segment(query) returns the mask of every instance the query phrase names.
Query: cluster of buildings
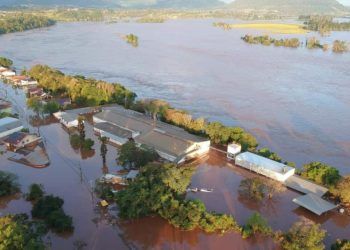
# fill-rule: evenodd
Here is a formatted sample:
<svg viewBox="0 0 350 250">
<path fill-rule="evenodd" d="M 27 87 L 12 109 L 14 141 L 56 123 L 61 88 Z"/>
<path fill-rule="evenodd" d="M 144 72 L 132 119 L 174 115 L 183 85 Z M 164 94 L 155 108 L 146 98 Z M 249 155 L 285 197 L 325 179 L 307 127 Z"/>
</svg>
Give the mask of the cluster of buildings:
<svg viewBox="0 0 350 250">
<path fill-rule="evenodd" d="M 282 183 L 284 185 L 289 188 L 297 191 L 303 194 L 303 195 L 293 199 L 293 202 L 301 206 L 318 215 L 321 215 L 326 212 L 335 209 L 337 206 L 329 202 L 322 198 L 329 190 L 322 186 L 316 184 L 310 181 L 306 180 L 295 174 L 295 168 L 286 165 L 258 155 L 250 152 L 240 153 L 241 149 L 240 145 L 232 144 L 228 146 L 227 157 L 235 160 L 235 165 L 239 166 Z"/>
</svg>

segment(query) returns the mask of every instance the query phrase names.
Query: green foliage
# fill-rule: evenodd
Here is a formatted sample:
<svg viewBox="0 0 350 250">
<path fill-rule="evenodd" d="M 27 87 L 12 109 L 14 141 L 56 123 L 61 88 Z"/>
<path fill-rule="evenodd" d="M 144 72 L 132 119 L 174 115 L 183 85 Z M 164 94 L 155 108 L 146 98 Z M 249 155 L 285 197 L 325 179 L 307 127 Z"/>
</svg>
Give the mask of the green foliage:
<svg viewBox="0 0 350 250">
<path fill-rule="evenodd" d="M 59 103 L 58 103 L 55 101 L 51 101 L 47 102 L 47 103 L 43 105 L 42 109 L 43 113 L 49 114 L 52 115 L 54 113 L 59 111 L 60 107 Z"/>
<path fill-rule="evenodd" d="M 293 38 L 287 39 L 289 38 L 283 39 L 276 39 L 272 38 L 267 35 L 263 36 L 259 36 L 245 35 L 245 36 L 241 38 L 241 39 L 247 43 L 252 44 L 261 44 L 267 46 L 271 46 L 269 45 L 274 44 L 274 46 L 279 47 L 281 46 L 286 47 L 296 48 L 300 46 L 300 42 L 298 38 Z"/>
<path fill-rule="evenodd" d="M 99 198 L 101 199 L 110 201 L 111 200 L 114 198 L 114 195 L 110 186 L 110 185 L 107 184 L 99 181 L 96 181 L 94 190 Z"/>
<path fill-rule="evenodd" d="M 27 100 L 27 104 L 28 108 L 32 109 L 37 115 L 38 115 L 43 112 L 43 105 L 41 99 L 38 97 L 32 97 L 28 99 Z"/>
<path fill-rule="evenodd" d="M 186 230 L 192 230 L 196 228 L 200 228 L 207 232 L 224 232 L 233 229 L 239 228 L 232 216 L 206 212 L 205 204 L 198 200 L 185 200 L 184 195 L 186 188 L 189 184 L 193 173 L 193 169 L 189 167 L 178 167 L 172 164 L 158 165 L 158 164 L 144 166 L 137 177 L 126 189 L 121 191 L 116 194 L 116 198 L 119 208 L 119 216 L 126 219 L 138 218 L 152 214 L 157 214 L 166 219 L 174 226 Z"/>
<path fill-rule="evenodd" d="M 15 32 L 19 32 L 32 29 L 51 26 L 55 24 L 55 21 L 51 19 L 44 17 L 35 15 L 21 14 L 8 14 L 10 15 L 6 15 L 0 19 L 0 34 L 10 33 Z"/>
<path fill-rule="evenodd" d="M 345 240 L 347 239 L 340 240 L 338 239 L 333 245 L 332 243 L 331 250 L 350 250 L 350 240 Z"/>
<path fill-rule="evenodd" d="M 263 181 L 259 178 L 248 178 L 250 179 L 245 179 L 241 181 L 239 188 L 239 194 L 243 197 L 254 200 L 258 200 L 258 201 L 262 200 L 265 196 L 265 186 Z"/>
<path fill-rule="evenodd" d="M 43 219 L 48 226 L 55 231 L 60 232 L 72 231 L 74 228 L 72 224 L 72 218 L 64 213 L 62 207 L 64 202 L 61 198 L 52 196 L 53 195 L 48 195 L 41 198 L 35 203 L 31 212 L 34 218 Z"/>
<path fill-rule="evenodd" d="M 321 44 L 319 40 L 314 37 L 310 37 L 312 38 L 307 39 L 306 43 L 306 47 L 309 49 L 313 49 L 318 48 L 323 49 L 323 45 Z"/>
<path fill-rule="evenodd" d="M 313 181 L 319 184 L 327 186 L 333 186 L 337 184 L 341 177 L 338 170 L 335 168 L 331 166 L 318 162 L 312 162 L 303 166 L 303 170 L 301 174 L 303 177 Z"/>
<path fill-rule="evenodd" d="M 350 30 L 350 23 L 348 22 L 335 22 L 333 21 L 333 17 L 329 16 L 304 16 L 299 18 L 304 19 L 306 19 L 305 24 L 307 29 L 310 30 L 317 31 L 323 34 L 332 31 L 346 31 Z"/>
<path fill-rule="evenodd" d="M 242 233 L 242 237 L 244 238 L 248 238 L 258 233 L 268 236 L 269 235 L 272 233 L 272 229 L 271 228 L 268 224 L 267 220 L 263 218 L 260 214 L 255 212 L 248 219 L 246 225 L 243 226 Z"/>
<path fill-rule="evenodd" d="M 127 34 L 125 38 L 128 43 L 135 47 L 137 47 L 139 43 L 138 42 L 138 37 L 136 35 L 132 34 Z"/>
<path fill-rule="evenodd" d="M 7 117 L 19 118 L 17 117 L 19 116 L 8 112 L 0 112 L 0 119 Z"/>
<path fill-rule="evenodd" d="M 0 66 L 8 68 L 12 66 L 13 65 L 13 61 L 9 59 L 4 57 L 0 57 Z M 0 20 L 0 24 L 1 26 L 1 22 Z M 1 29 L 0 31 L 1 33 Z"/>
<path fill-rule="evenodd" d="M 93 79 L 77 76 L 72 76 L 64 75 L 63 73 L 48 66 L 40 65 L 36 65 L 29 70 L 29 75 L 36 80 L 44 89 L 49 91 L 53 94 L 66 94 L 77 104 L 83 106 L 94 106 L 111 103 L 115 103 L 127 106 L 127 107 L 131 105 L 136 97 L 136 94 L 127 89 L 123 86 L 117 83 L 110 83 Z"/>
<path fill-rule="evenodd" d="M 40 223 L 28 220 L 28 216 L 24 214 L 20 214 L 14 216 L 10 215 L 2 217 L 0 217 L 0 249 L 5 250 L 5 249 L 18 250 L 26 249 L 31 250 L 42 250 L 46 249 L 46 248 L 41 238 L 43 234 Z"/>
<path fill-rule="evenodd" d="M 205 131 L 206 135 L 215 143 L 220 144 L 218 143 L 225 144 L 235 142 L 241 144 L 242 148 L 243 151 L 250 150 L 255 150 L 258 145 L 256 138 L 252 135 L 246 132 L 241 128 L 237 127 L 227 127 L 222 124 L 219 122 L 213 122 L 206 125 Z"/>
<path fill-rule="evenodd" d="M 33 183 L 35 184 L 31 184 L 29 188 L 29 193 L 26 195 L 26 199 L 29 201 L 36 201 L 42 198 L 44 194 L 43 186 L 40 184 Z"/>
<path fill-rule="evenodd" d="M 78 124 L 77 128 L 80 136 L 81 141 L 84 141 L 85 139 L 85 130 L 84 117 L 80 116 L 78 118 Z"/>
<path fill-rule="evenodd" d="M 119 164 L 120 164 L 126 169 L 138 169 L 153 161 L 158 159 L 159 157 L 155 150 L 151 149 L 144 145 L 140 147 L 137 146 L 134 141 L 130 141 L 121 146 L 121 147 L 119 151 L 118 160 Z"/>
<path fill-rule="evenodd" d="M 319 224 L 315 224 L 311 222 L 310 223 L 304 222 L 297 222 L 292 226 L 288 232 L 284 234 L 281 244 L 282 249 L 287 250 L 302 250 L 307 249 L 318 250 L 322 250 L 326 248 L 323 243 L 323 239 L 324 239 L 326 235 L 326 231 L 322 230 Z"/>
<path fill-rule="evenodd" d="M 0 171 L 0 197 L 1 197 L 14 194 L 20 191 L 19 185 L 17 181 L 17 176 L 14 174 L 8 172 L 2 171 Z"/>
<path fill-rule="evenodd" d="M 337 184 L 336 186 L 331 188 L 331 193 L 340 199 L 340 200 L 343 204 L 350 205 L 350 175 L 346 176 L 344 176 Z"/>
<path fill-rule="evenodd" d="M 72 134 L 70 137 L 70 142 L 71 146 L 75 149 L 79 149 L 80 148 L 84 150 L 92 150 L 93 144 L 94 146 L 94 142 L 93 140 L 89 138 L 85 139 L 82 140 L 80 136 L 81 135 L 76 134 Z"/>
<path fill-rule="evenodd" d="M 282 162 L 282 158 L 278 155 L 276 153 L 272 152 L 267 148 L 261 148 L 263 149 L 259 149 L 256 153 L 259 155 L 281 163 Z"/>
<path fill-rule="evenodd" d="M 73 230 L 73 228 L 72 224 L 73 224 L 71 216 L 66 215 L 62 209 L 58 209 L 51 212 L 46 219 L 46 222 L 49 227 L 60 233 Z"/>
<path fill-rule="evenodd" d="M 21 132 L 28 133 L 30 132 L 28 128 L 23 128 L 22 127 Z"/>
</svg>

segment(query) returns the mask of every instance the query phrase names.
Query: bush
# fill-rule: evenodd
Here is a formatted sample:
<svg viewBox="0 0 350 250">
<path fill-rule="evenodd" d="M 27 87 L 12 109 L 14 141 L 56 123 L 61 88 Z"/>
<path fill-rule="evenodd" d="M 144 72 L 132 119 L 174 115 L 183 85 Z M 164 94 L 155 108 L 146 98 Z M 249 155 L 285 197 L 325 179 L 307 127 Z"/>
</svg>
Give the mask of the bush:
<svg viewBox="0 0 350 250">
<path fill-rule="evenodd" d="M 37 184 L 33 183 L 35 184 L 31 184 L 29 188 L 29 192 L 26 197 L 27 200 L 30 201 L 36 201 L 42 198 L 44 194 L 43 186 L 41 184 Z"/>
<path fill-rule="evenodd" d="M 319 184 L 327 186 L 333 186 L 337 184 L 341 177 L 338 170 L 335 168 L 331 166 L 318 162 L 312 162 L 303 166 L 303 170 L 301 174 L 302 176 Z"/>
<path fill-rule="evenodd" d="M 249 199 L 261 201 L 265 196 L 265 186 L 263 182 L 260 178 L 248 178 L 250 179 L 245 179 L 241 181 L 238 191 L 241 196 Z"/>
<path fill-rule="evenodd" d="M 50 101 L 44 105 L 43 106 L 43 112 L 47 114 L 52 114 L 59 111 L 60 107 L 59 103 L 58 103 L 55 101 Z"/>
<path fill-rule="evenodd" d="M 54 211 L 49 214 L 46 221 L 49 227 L 60 233 L 64 232 L 71 231 L 74 229 L 72 225 L 72 217 L 67 215 L 60 209 Z"/>
<path fill-rule="evenodd" d="M 91 150 L 93 145 L 94 145 L 94 141 L 93 140 L 89 138 L 87 139 L 82 139 L 79 134 L 74 134 L 70 136 L 70 142 L 71 146 L 75 149 L 79 149 L 80 148 L 84 150 Z"/>
<path fill-rule="evenodd" d="M 88 138 L 89 139 L 86 139 L 82 142 L 81 147 L 82 149 L 87 150 L 91 150 L 93 145 L 94 145 L 94 141 L 92 139 Z"/>
<path fill-rule="evenodd" d="M 337 184 L 334 188 L 331 189 L 331 192 L 340 199 L 340 201 L 344 204 L 350 205 L 350 175 L 343 177 Z"/>
<path fill-rule="evenodd" d="M 298 222 L 293 225 L 288 232 L 283 235 L 283 239 L 281 243 L 282 249 L 287 250 L 306 249 L 321 250 L 325 248 L 323 241 L 326 235 L 326 231 L 321 229 L 319 224 L 315 224 L 312 222 L 306 222 Z"/>
<path fill-rule="evenodd" d="M 246 225 L 243 226 L 242 232 L 242 236 L 243 238 L 247 238 L 258 233 L 268 236 L 269 235 L 272 233 L 272 229 L 269 226 L 267 221 L 258 213 L 253 213 L 252 215 L 247 221 Z"/>
<path fill-rule="evenodd" d="M 350 250 L 350 240 L 345 240 L 347 239 L 341 240 L 338 239 L 333 245 L 332 243 L 331 250 Z"/>
<path fill-rule="evenodd" d="M 31 213 L 34 218 L 43 219 L 48 227 L 60 233 L 67 231 L 72 231 L 74 228 L 72 224 L 72 218 L 64 213 L 62 207 L 64 202 L 61 198 L 52 196 L 53 195 L 49 195 L 41 198 L 35 203 L 32 209 Z"/>
<path fill-rule="evenodd" d="M 44 233 L 40 223 L 28 220 L 28 216 L 25 214 L 21 214 L 13 216 L 11 215 L 0 217 L 0 249 L 18 250 L 23 249 L 34 250 L 42 250 L 46 249 L 46 248 L 42 240 L 42 237 Z"/>
<path fill-rule="evenodd" d="M 81 144 L 81 140 L 79 135 L 75 134 L 74 134 L 70 136 L 70 143 L 73 148 L 76 149 L 80 148 Z"/>
<path fill-rule="evenodd" d="M 19 184 L 17 183 L 17 179 L 18 179 L 16 175 L 8 172 L 2 171 L 0 171 L 0 197 L 14 194 L 20 191 Z"/>
<path fill-rule="evenodd" d="M 33 207 L 31 213 L 34 218 L 45 219 L 50 215 L 50 213 L 56 210 L 60 210 L 63 206 L 64 202 L 61 198 L 52 196 L 53 195 L 49 195 L 43 197 L 36 202 Z"/>
</svg>

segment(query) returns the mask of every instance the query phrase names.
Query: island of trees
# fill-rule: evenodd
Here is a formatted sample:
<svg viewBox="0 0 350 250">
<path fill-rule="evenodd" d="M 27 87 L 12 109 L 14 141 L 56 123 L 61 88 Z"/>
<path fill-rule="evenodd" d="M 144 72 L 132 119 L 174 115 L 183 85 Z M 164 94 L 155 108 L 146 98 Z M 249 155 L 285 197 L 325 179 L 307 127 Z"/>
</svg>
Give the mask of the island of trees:
<svg viewBox="0 0 350 250">
<path fill-rule="evenodd" d="M 125 36 L 125 40 L 130 44 L 135 47 L 138 47 L 139 41 L 137 36 L 133 34 L 129 34 Z"/>
<path fill-rule="evenodd" d="M 46 17 L 34 15 L 24 14 L 7 14 L 1 17 L 0 18 L 0 34 L 10 33 L 15 32 L 19 32 L 32 29 L 46 27 L 54 25 L 57 22 L 52 19 Z"/>
<path fill-rule="evenodd" d="M 299 19 L 301 20 L 305 20 L 304 25 L 305 23 L 305 29 L 320 32 L 321 34 L 325 34 L 330 32 L 331 31 L 349 31 L 350 29 L 350 22 L 337 22 L 333 21 L 333 17 L 331 16 L 323 16 L 317 15 L 315 16 L 300 16 Z"/>
<path fill-rule="evenodd" d="M 300 47 L 304 44 L 297 38 L 275 39 L 267 35 L 261 36 L 254 36 L 246 34 L 245 36 L 241 38 L 241 39 L 247 43 L 252 44 L 261 44 L 267 46 L 273 45 L 277 47 L 281 47 L 281 46 L 285 47 L 296 48 Z M 327 44 L 322 44 L 316 37 L 312 37 L 305 40 L 305 47 L 308 49 L 321 49 L 325 51 L 329 50 L 330 46 Z M 349 51 L 349 47 L 347 42 L 345 41 L 335 40 L 333 43 L 332 47 L 332 51 L 335 53 L 341 53 Z"/>
</svg>

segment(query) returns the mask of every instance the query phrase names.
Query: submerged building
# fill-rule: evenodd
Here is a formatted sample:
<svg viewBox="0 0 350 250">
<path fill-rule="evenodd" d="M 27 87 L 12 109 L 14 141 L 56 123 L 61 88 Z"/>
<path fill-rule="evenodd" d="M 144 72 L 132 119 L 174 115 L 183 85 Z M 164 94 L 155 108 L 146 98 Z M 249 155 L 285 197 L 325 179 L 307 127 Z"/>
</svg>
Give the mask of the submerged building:
<svg viewBox="0 0 350 250">
<path fill-rule="evenodd" d="M 235 157 L 235 164 L 239 166 L 243 167 L 249 170 L 253 171 L 270 178 L 281 182 L 285 182 L 288 178 L 294 175 L 295 169 L 286 165 L 258 155 L 249 152 L 245 152 L 240 154 Z"/>
<path fill-rule="evenodd" d="M 22 129 L 23 129 L 22 123 L 16 118 L 10 117 L 6 117 L 1 119 L 0 120 L 0 138 L 7 136 L 11 134 L 19 131 Z"/>
<path fill-rule="evenodd" d="M 153 148 L 163 158 L 171 162 L 180 163 L 200 156 L 207 153 L 210 148 L 210 140 L 190 134 L 181 128 L 164 123 L 160 121 L 156 121 L 144 115 L 144 114 L 129 110 L 126 110 L 120 107 L 107 107 L 100 113 L 93 115 L 94 127 L 94 131 L 102 136 L 109 138 L 111 142 L 121 145 L 132 139 L 139 145 L 143 144 Z"/>
</svg>

